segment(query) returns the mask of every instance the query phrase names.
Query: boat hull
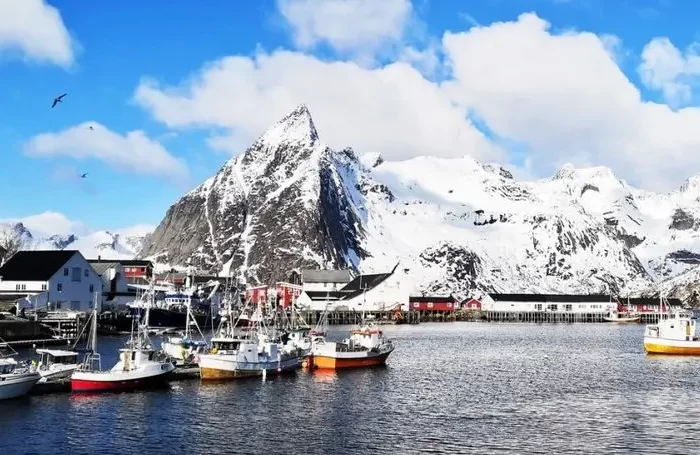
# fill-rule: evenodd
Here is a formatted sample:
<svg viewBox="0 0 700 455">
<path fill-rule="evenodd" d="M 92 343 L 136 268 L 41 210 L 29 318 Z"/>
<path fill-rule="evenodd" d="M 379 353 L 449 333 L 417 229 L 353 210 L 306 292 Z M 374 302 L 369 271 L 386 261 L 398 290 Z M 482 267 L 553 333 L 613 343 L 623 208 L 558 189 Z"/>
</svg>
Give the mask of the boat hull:
<svg viewBox="0 0 700 455">
<path fill-rule="evenodd" d="M 187 315 L 186 311 L 181 311 L 159 308 L 151 308 L 149 315 L 149 328 L 162 328 L 183 329 L 186 327 Z M 128 311 L 119 312 L 111 314 L 110 317 L 101 317 L 98 321 L 98 329 L 104 333 L 123 333 L 130 332 L 132 327 L 132 314 Z M 204 330 L 218 324 L 219 316 L 215 316 L 213 324 L 209 312 L 199 312 L 193 315 L 200 329 Z M 143 309 L 132 309 L 131 312 L 137 315 L 138 318 L 142 318 L 144 313 Z"/>
<path fill-rule="evenodd" d="M 138 376 L 133 378 L 129 378 L 124 376 L 117 378 L 111 379 L 109 373 L 102 373 L 76 372 L 71 379 L 71 390 L 74 392 L 97 392 L 124 391 L 148 388 L 153 388 L 166 385 L 172 370 L 157 374 L 146 376 Z"/>
<path fill-rule="evenodd" d="M 279 362 L 265 362 L 257 364 L 251 363 L 241 363 L 234 361 L 227 361 L 223 359 L 217 359 L 215 355 L 204 355 L 200 357 L 200 376 L 202 380 L 229 380 L 262 376 L 263 372 L 270 375 L 289 373 L 298 370 L 301 366 L 299 359 L 295 357 L 283 360 Z"/>
<path fill-rule="evenodd" d="M 345 369 L 370 367 L 384 365 L 391 351 L 379 354 L 374 354 L 370 352 L 362 352 L 356 353 L 363 355 L 338 357 L 325 355 L 310 355 L 310 363 L 313 368 L 320 369 Z M 346 354 L 355 354 L 353 353 L 343 353 Z"/>
<path fill-rule="evenodd" d="M 41 377 L 40 375 L 36 374 L 32 375 L 24 375 L 21 377 L 13 378 L 11 377 L 5 380 L 0 383 L 0 400 L 3 400 L 15 398 L 22 396 L 27 395 L 32 388 L 37 384 Z"/>
<path fill-rule="evenodd" d="M 603 319 L 607 322 L 624 324 L 627 323 L 638 323 L 641 321 L 641 317 L 623 318 L 614 318 L 606 317 Z"/>
<path fill-rule="evenodd" d="M 675 340 L 652 337 L 644 337 L 644 348 L 647 353 L 652 354 L 681 355 L 693 355 L 700 356 L 700 340 Z"/>
</svg>

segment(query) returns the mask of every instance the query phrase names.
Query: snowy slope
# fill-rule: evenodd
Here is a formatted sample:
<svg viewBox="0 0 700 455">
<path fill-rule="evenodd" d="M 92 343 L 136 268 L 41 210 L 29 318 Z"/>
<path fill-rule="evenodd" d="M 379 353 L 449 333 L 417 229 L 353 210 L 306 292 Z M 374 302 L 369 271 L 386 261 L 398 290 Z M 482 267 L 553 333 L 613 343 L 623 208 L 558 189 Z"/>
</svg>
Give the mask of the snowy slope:
<svg viewBox="0 0 700 455">
<path fill-rule="evenodd" d="M 336 152 L 323 144 L 307 109 L 302 105 L 268 130 L 244 153 L 228 161 L 217 174 L 175 203 L 144 247 L 142 254 L 176 265 L 190 261 L 213 272 L 233 273 L 253 282 L 269 283 L 282 278 L 294 267 L 352 267 L 369 273 L 390 270 L 398 261 L 401 283 L 408 291 L 452 292 L 464 296 L 477 290 L 511 292 L 643 292 L 659 279 L 666 279 L 692 269 L 700 257 L 700 178 L 692 178 L 676 191 L 661 195 L 633 188 L 603 167 L 577 169 L 567 164 L 551 178 L 529 182 L 515 180 L 509 171 L 494 163 L 482 164 L 467 156 L 455 159 L 422 157 L 400 162 L 386 162 L 377 153 L 358 158 L 352 148 Z"/>
<path fill-rule="evenodd" d="M 84 234 L 66 234 L 60 235 L 36 231 L 31 231 L 21 222 L 15 223 L 0 223 L 0 247 L 10 239 L 17 241 L 20 249 L 29 250 L 59 249 L 78 250 L 89 260 L 100 256 L 104 259 L 134 259 L 141 248 L 144 237 L 149 233 L 150 228 L 146 226 L 125 230 L 122 234 L 105 231 L 100 231 Z"/>
</svg>

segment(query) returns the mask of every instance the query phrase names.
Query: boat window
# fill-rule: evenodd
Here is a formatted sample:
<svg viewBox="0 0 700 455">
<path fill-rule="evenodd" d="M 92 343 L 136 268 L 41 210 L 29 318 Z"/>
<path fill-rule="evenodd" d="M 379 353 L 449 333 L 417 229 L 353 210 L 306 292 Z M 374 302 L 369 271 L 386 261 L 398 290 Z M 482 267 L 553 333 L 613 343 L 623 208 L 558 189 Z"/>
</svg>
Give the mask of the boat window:
<svg viewBox="0 0 700 455">
<path fill-rule="evenodd" d="M 154 354 L 156 354 L 152 351 L 150 351 L 148 356 L 148 360 L 154 360 Z"/>
<path fill-rule="evenodd" d="M 131 355 L 131 359 L 135 361 L 136 357 L 136 352 L 134 351 L 132 351 Z"/>
</svg>

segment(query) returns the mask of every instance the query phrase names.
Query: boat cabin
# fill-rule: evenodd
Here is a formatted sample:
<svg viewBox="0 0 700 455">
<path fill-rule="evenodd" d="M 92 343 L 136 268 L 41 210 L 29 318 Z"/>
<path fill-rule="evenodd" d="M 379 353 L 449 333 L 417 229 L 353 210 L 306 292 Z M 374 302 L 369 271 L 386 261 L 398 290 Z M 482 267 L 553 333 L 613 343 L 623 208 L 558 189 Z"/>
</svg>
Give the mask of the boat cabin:
<svg viewBox="0 0 700 455">
<path fill-rule="evenodd" d="M 213 354 L 227 355 L 234 354 L 238 353 L 241 349 L 241 344 L 248 344 L 250 340 L 243 339 L 239 339 L 223 338 L 217 339 L 215 338 L 211 340 L 212 347 L 211 352 Z"/>
<path fill-rule="evenodd" d="M 696 340 L 696 318 L 691 311 L 684 310 L 677 310 L 670 313 L 662 313 L 657 324 L 647 326 L 645 336 L 677 340 Z"/>
<path fill-rule="evenodd" d="M 15 370 L 17 363 L 13 358 L 0 358 L 0 375 L 7 375 L 12 374 Z"/>
<path fill-rule="evenodd" d="M 48 367 L 53 364 L 66 365 L 73 365 L 78 363 L 78 353 L 76 352 L 64 350 L 38 349 L 36 351 L 40 356 L 39 367 Z"/>
</svg>

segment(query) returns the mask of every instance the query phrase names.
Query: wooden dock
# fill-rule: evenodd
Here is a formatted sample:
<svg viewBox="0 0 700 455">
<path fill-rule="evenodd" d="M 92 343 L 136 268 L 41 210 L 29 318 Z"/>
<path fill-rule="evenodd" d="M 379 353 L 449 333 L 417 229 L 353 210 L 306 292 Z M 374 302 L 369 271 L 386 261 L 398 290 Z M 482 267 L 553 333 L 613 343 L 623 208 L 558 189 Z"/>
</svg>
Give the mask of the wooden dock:
<svg viewBox="0 0 700 455">
<path fill-rule="evenodd" d="M 365 318 L 377 323 L 391 323 L 416 324 L 421 321 L 421 315 L 418 311 L 398 312 L 393 311 L 365 311 Z M 339 311 L 329 311 L 327 315 L 327 320 L 329 325 L 355 325 L 361 323 L 362 311 L 355 311 L 341 310 Z M 308 325 L 315 326 L 321 318 L 322 311 L 302 311 L 298 313 Z"/>
</svg>

